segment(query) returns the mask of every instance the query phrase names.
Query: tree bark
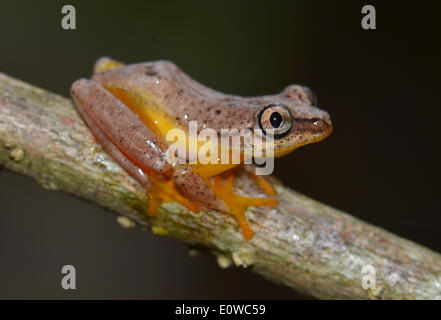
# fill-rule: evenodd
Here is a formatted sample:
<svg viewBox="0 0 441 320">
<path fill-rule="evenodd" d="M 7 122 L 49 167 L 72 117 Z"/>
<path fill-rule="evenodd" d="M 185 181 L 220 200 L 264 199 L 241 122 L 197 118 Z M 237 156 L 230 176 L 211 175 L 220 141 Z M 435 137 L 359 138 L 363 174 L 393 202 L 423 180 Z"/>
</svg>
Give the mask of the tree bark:
<svg viewBox="0 0 441 320">
<path fill-rule="evenodd" d="M 19 81 L 0 73 L 0 164 L 11 170 L 34 178 L 45 188 L 69 193 L 105 207 L 124 217 L 119 220 L 129 226 L 128 218 L 160 235 L 167 235 L 204 249 L 216 256 L 218 263 L 222 267 L 233 265 L 244 267 L 267 278 L 272 281 L 286 285 L 302 293 L 325 299 L 441 299 L 441 256 L 435 252 L 350 216 L 343 212 L 316 201 L 276 183 L 274 184 L 279 202 L 278 208 L 249 208 L 247 215 L 256 237 L 249 241 L 244 239 L 233 217 L 211 210 L 196 214 L 175 203 L 162 204 L 158 217 L 151 218 L 146 215 L 148 198 L 142 187 L 122 170 L 102 149 L 95 141 L 70 100 Z M 254 183 L 243 173 L 236 182 L 237 193 L 251 196 L 257 191 Z M 375 288 L 364 289 L 362 283 L 373 285 L 367 280 L 369 275 L 375 277 Z M 361 273 L 366 266 L 375 267 L 375 275 L 369 272 L 369 267 Z"/>
</svg>

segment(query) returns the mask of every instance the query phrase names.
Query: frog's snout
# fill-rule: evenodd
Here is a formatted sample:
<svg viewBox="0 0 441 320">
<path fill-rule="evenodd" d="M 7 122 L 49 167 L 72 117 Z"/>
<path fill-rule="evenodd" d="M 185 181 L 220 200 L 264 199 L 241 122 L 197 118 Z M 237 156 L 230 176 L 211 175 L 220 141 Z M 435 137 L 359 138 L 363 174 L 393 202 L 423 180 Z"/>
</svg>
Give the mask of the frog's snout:
<svg viewBox="0 0 441 320">
<path fill-rule="evenodd" d="M 326 111 L 320 110 L 320 111 L 316 116 L 311 119 L 309 129 L 312 134 L 313 134 L 314 138 L 313 137 L 313 142 L 317 142 L 322 140 L 329 136 L 332 133 L 333 129 L 333 125 L 329 115 Z"/>
<path fill-rule="evenodd" d="M 292 129 L 290 134 L 280 140 L 275 140 L 275 149 L 274 156 L 279 157 L 283 156 L 302 146 L 312 143 L 318 142 L 329 136 L 333 130 L 333 126 L 329 116 L 325 111 L 324 113 L 316 114 L 310 118 L 294 118 Z"/>
<path fill-rule="evenodd" d="M 333 127 L 331 121 L 329 117 L 316 117 L 305 119 L 300 118 L 294 119 L 293 131 L 298 134 L 302 135 L 305 137 L 307 137 L 308 143 L 317 142 L 322 140 L 331 134 Z"/>
<path fill-rule="evenodd" d="M 317 138 L 316 142 L 326 138 L 327 137 L 331 134 L 333 130 L 333 126 L 331 121 L 329 115 L 327 115 L 327 118 L 317 119 L 312 119 L 312 132 L 316 133 Z"/>
<path fill-rule="evenodd" d="M 330 135 L 333 129 L 333 126 L 329 113 L 322 109 L 320 109 L 316 107 L 313 108 L 315 109 L 311 112 L 309 117 L 312 125 L 309 129 L 314 133 L 318 134 L 324 138 Z"/>
</svg>

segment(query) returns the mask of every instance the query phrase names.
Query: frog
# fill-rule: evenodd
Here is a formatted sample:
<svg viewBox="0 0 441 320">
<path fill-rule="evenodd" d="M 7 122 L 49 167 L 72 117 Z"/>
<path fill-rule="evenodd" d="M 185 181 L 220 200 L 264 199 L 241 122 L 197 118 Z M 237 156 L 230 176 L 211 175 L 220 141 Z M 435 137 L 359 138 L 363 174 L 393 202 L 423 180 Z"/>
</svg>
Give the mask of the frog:
<svg viewBox="0 0 441 320">
<path fill-rule="evenodd" d="M 71 85 L 71 95 L 84 121 L 100 145 L 126 172 L 145 188 L 149 197 L 147 214 L 153 218 L 158 214 L 163 203 L 177 202 L 192 212 L 200 212 L 202 208 L 214 210 L 234 216 L 246 240 L 251 240 L 254 235 L 245 214 L 250 207 L 276 207 L 278 203 L 277 194 L 272 184 L 266 177 L 254 173 L 250 164 L 245 164 L 245 157 L 241 157 L 238 163 L 223 163 L 217 162 L 205 164 L 170 161 L 167 149 L 171 144 L 166 134 L 176 127 L 188 133 L 190 123 L 196 122 L 198 132 L 207 127 L 220 134 L 223 128 L 231 128 L 257 130 L 263 134 L 270 133 L 273 139 L 272 154 L 275 158 L 287 155 L 299 147 L 323 140 L 332 133 L 333 126 L 328 113 L 317 107 L 316 97 L 308 87 L 291 84 L 284 88 L 280 93 L 249 97 L 223 93 L 201 84 L 185 73 L 172 61 L 162 60 L 127 65 L 105 56 L 96 61 L 91 79 L 80 78 Z M 238 193 L 234 187 L 240 168 L 244 168 L 261 192 L 260 196 L 248 197 Z"/>
</svg>

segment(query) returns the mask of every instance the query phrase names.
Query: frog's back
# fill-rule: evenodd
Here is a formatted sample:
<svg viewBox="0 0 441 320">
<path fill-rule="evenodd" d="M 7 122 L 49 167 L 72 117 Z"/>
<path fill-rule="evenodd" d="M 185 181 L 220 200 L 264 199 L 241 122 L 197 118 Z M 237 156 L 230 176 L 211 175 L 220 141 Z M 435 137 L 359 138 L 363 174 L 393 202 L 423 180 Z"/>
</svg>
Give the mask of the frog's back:
<svg viewBox="0 0 441 320">
<path fill-rule="evenodd" d="M 106 86 L 119 88 L 143 97 L 147 107 L 154 107 L 174 118 L 179 126 L 188 127 L 188 121 L 197 121 L 198 129 L 210 128 L 219 132 L 222 128 L 251 129 L 256 126 L 256 115 L 259 110 L 269 105 L 282 103 L 292 110 L 292 114 L 307 118 L 326 116 L 326 113 L 310 104 L 300 86 L 289 86 L 279 94 L 256 97 L 243 97 L 219 92 L 201 84 L 190 77 L 172 62 L 164 60 L 126 65 L 95 74 L 92 79 Z"/>
<path fill-rule="evenodd" d="M 106 86 L 119 88 L 136 93 L 142 88 L 143 96 L 147 93 L 155 104 L 175 118 L 179 124 L 186 127 L 189 121 L 197 120 L 199 129 L 208 127 L 217 130 L 224 128 L 254 128 L 254 115 L 258 107 L 269 104 L 271 100 L 264 97 L 254 98 L 244 98 L 239 96 L 221 93 L 199 83 L 186 74 L 173 63 L 165 60 L 129 65 L 98 73 L 93 76 L 93 80 L 101 83 Z"/>
</svg>

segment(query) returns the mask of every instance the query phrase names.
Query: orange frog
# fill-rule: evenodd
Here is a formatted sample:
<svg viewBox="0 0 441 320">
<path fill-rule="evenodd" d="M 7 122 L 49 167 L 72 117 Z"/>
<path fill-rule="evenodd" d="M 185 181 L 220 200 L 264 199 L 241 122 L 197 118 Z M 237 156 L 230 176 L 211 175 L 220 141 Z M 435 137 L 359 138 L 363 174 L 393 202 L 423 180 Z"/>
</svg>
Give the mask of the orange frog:
<svg viewBox="0 0 441 320">
<path fill-rule="evenodd" d="M 255 198 L 244 197 L 233 192 L 234 179 L 240 165 L 244 164 L 252 152 L 255 147 L 254 140 L 240 139 L 238 144 L 229 146 L 227 152 L 230 160 L 237 154 L 239 161 L 226 163 L 218 157 L 208 163 L 199 161 L 195 156 L 204 144 L 199 139 L 199 135 L 190 135 L 189 130 L 193 122 L 197 134 L 208 128 L 220 137 L 224 129 L 248 130 L 271 136 L 273 140 L 261 154 L 262 158 L 268 156 L 268 146 L 273 157 L 280 157 L 301 146 L 324 139 L 332 132 L 332 125 L 328 113 L 317 108 L 312 92 L 306 87 L 290 85 L 279 94 L 256 97 L 243 97 L 221 93 L 200 84 L 181 71 L 176 65 L 167 61 L 159 61 L 128 65 L 106 58 L 101 58 L 96 62 L 92 79 L 80 79 L 73 84 L 71 90 L 72 96 L 88 127 L 106 151 L 132 176 L 145 187 L 149 195 L 149 214 L 153 216 L 162 202 L 178 202 L 194 212 L 200 211 L 200 206 L 211 208 L 234 216 L 242 229 L 243 236 L 248 240 L 254 236 L 244 213 L 249 206 L 277 206 L 274 189 L 259 175 L 249 173 L 268 196 Z M 187 134 L 185 139 L 172 143 L 167 135 L 177 129 Z M 178 152 L 168 152 L 172 144 L 185 149 L 184 156 Z M 225 155 L 225 148 L 219 151 Z M 220 148 L 220 144 L 215 144 L 215 148 Z"/>
</svg>

